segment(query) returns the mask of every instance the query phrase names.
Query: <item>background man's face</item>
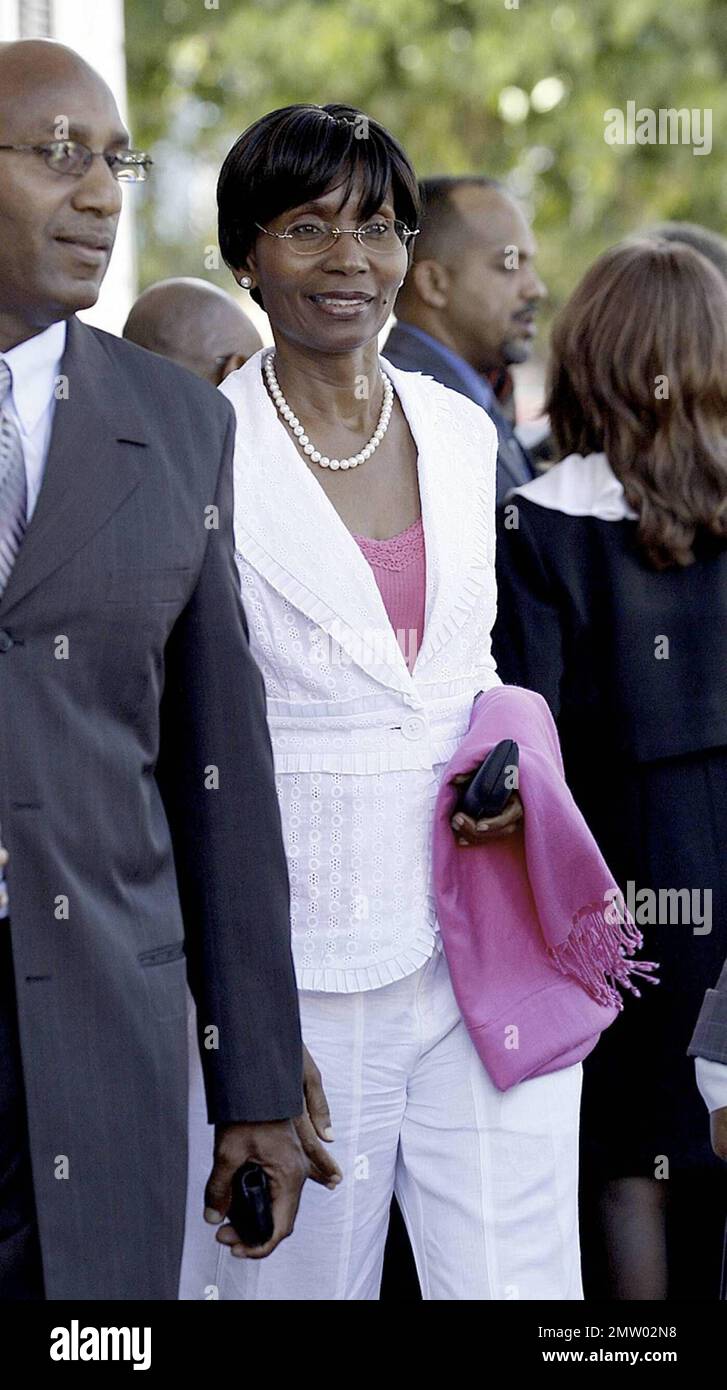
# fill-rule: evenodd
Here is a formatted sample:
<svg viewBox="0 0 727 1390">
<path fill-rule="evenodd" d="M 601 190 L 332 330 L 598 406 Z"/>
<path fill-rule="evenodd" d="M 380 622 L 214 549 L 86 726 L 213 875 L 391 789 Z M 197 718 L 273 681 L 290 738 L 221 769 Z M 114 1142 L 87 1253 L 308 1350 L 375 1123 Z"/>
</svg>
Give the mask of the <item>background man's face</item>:
<svg viewBox="0 0 727 1390">
<path fill-rule="evenodd" d="M 515 201 L 500 189 L 465 186 L 454 191 L 452 197 L 464 225 L 463 247 L 449 268 L 451 285 L 447 309 L 448 326 L 457 340 L 463 356 L 480 370 L 485 371 L 523 361 L 528 357 L 536 330 L 535 317 L 539 303 L 547 291 L 534 270 L 535 241 L 522 211 Z"/>
<path fill-rule="evenodd" d="M 104 161 L 96 158 L 81 178 L 58 174 L 47 167 L 41 155 L 0 150 L 0 313 L 12 315 L 38 330 L 96 302 L 113 247 L 121 204 L 121 188 Z M 120 151 L 128 146 L 128 138 L 112 96 L 104 84 L 83 69 L 48 75 L 31 84 L 4 80 L 0 97 L 0 144 L 43 144 L 58 137 L 55 124 L 59 117 L 68 117 L 68 138 L 78 140 L 94 151 Z"/>
</svg>

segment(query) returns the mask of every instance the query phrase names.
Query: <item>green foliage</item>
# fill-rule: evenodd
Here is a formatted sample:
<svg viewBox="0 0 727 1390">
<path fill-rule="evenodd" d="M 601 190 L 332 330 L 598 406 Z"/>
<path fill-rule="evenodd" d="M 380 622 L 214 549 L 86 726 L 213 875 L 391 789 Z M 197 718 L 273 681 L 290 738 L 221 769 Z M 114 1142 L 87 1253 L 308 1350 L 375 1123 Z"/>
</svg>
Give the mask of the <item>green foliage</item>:
<svg viewBox="0 0 727 1390">
<path fill-rule="evenodd" d="M 420 175 L 477 171 L 508 177 L 532 213 L 541 247 L 539 267 L 557 304 L 598 252 L 628 232 L 662 218 L 690 219 L 724 232 L 727 221 L 727 154 L 722 133 L 727 127 L 727 5 L 717 0 L 567 0 L 314 0 L 218 0 L 133 0 L 126 0 L 127 60 L 134 142 L 151 149 L 157 163 L 146 193 L 140 190 L 141 284 L 172 274 L 207 274 L 204 249 L 216 244 L 215 180 L 222 158 L 239 132 L 266 111 L 295 102 L 349 101 L 388 126 L 402 142 Z M 604 112 L 632 101 L 639 107 L 711 109 L 714 145 L 709 155 L 694 155 L 691 145 L 608 145 L 604 139 Z M 225 267 L 214 278 L 229 288 Z"/>
</svg>

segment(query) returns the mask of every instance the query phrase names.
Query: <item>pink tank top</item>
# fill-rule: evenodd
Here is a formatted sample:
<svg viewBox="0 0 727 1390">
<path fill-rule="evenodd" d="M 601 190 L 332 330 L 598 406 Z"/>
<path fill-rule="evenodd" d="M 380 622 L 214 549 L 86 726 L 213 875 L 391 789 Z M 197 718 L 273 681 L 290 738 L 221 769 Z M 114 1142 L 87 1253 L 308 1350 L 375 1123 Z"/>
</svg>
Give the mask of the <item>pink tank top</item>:
<svg viewBox="0 0 727 1390">
<path fill-rule="evenodd" d="M 404 531 L 393 537 L 382 540 L 353 535 L 371 568 L 381 594 L 384 605 L 409 669 L 413 668 L 423 635 L 425 614 L 426 580 L 424 532 L 421 517 Z"/>
</svg>

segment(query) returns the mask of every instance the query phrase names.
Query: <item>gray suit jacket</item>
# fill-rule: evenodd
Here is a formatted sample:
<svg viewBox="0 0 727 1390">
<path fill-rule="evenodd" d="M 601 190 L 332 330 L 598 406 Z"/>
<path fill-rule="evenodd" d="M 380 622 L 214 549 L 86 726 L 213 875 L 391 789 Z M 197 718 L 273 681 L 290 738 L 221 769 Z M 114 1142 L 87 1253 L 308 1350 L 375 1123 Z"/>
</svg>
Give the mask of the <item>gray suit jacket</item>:
<svg viewBox="0 0 727 1390">
<path fill-rule="evenodd" d="M 700 1056 L 706 1059 L 727 1064 L 727 961 L 726 961 L 715 988 L 707 990 L 692 1038 L 688 1048 L 688 1056 Z"/>
<path fill-rule="evenodd" d="M 474 400 L 465 373 L 459 373 L 446 349 L 440 352 L 436 345 L 428 343 L 412 332 L 406 322 L 397 322 L 391 330 L 382 350 L 382 356 L 403 370 L 420 372 L 430 376 L 444 385 Z M 532 460 L 517 438 L 512 425 L 498 408 L 493 392 L 491 403 L 485 409 L 497 428 L 498 440 L 497 472 L 496 481 L 497 490 L 496 499 L 498 505 L 502 503 L 511 489 L 531 481 L 535 474 Z M 482 400 L 476 400 L 476 404 L 482 405 Z"/>
<path fill-rule="evenodd" d="M 175 1299 L 183 1229 L 186 1177 L 186 971 L 209 1045 L 202 1049 L 210 1120 L 275 1120 L 301 1112 L 301 1041 L 290 945 L 288 882 L 261 676 L 249 650 L 232 547 L 233 411 L 220 393 L 160 357 L 70 319 L 63 369 L 69 399 L 58 399 L 43 487 L 0 607 L 0 818 L 7 849 L 13 951 L 34 1180 L 47 1294 L 50 1299 Z"/>
</svg>

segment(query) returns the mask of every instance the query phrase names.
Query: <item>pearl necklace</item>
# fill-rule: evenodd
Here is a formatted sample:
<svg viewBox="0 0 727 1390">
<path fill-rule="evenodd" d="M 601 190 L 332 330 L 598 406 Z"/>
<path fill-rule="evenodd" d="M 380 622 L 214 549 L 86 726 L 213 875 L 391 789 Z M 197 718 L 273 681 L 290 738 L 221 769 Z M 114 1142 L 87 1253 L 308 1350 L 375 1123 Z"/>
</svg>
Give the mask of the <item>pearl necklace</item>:
<svg viewBox="0 0 727 1390">
<path fill-rule="evenodd" d="M 345 459 L 332 459 L 325 455 L 313 445 L 299 420 L 287 402 L 279 386 L 274 367 L 274 351 L 263 357 L 263 369 L 271 395 L 282 418 L 287 422 L 301 447 L 307 456 L 322 467 L 334 470 L 354 468 L 369 458 L 381 442 L 389 426 L 393 406 L 394 392 L 392 383 L 383 370 L 379 369 L 384 389 L 383 404 L 376 431 L 362 450 L 355 455 Z"/>
</svg>

